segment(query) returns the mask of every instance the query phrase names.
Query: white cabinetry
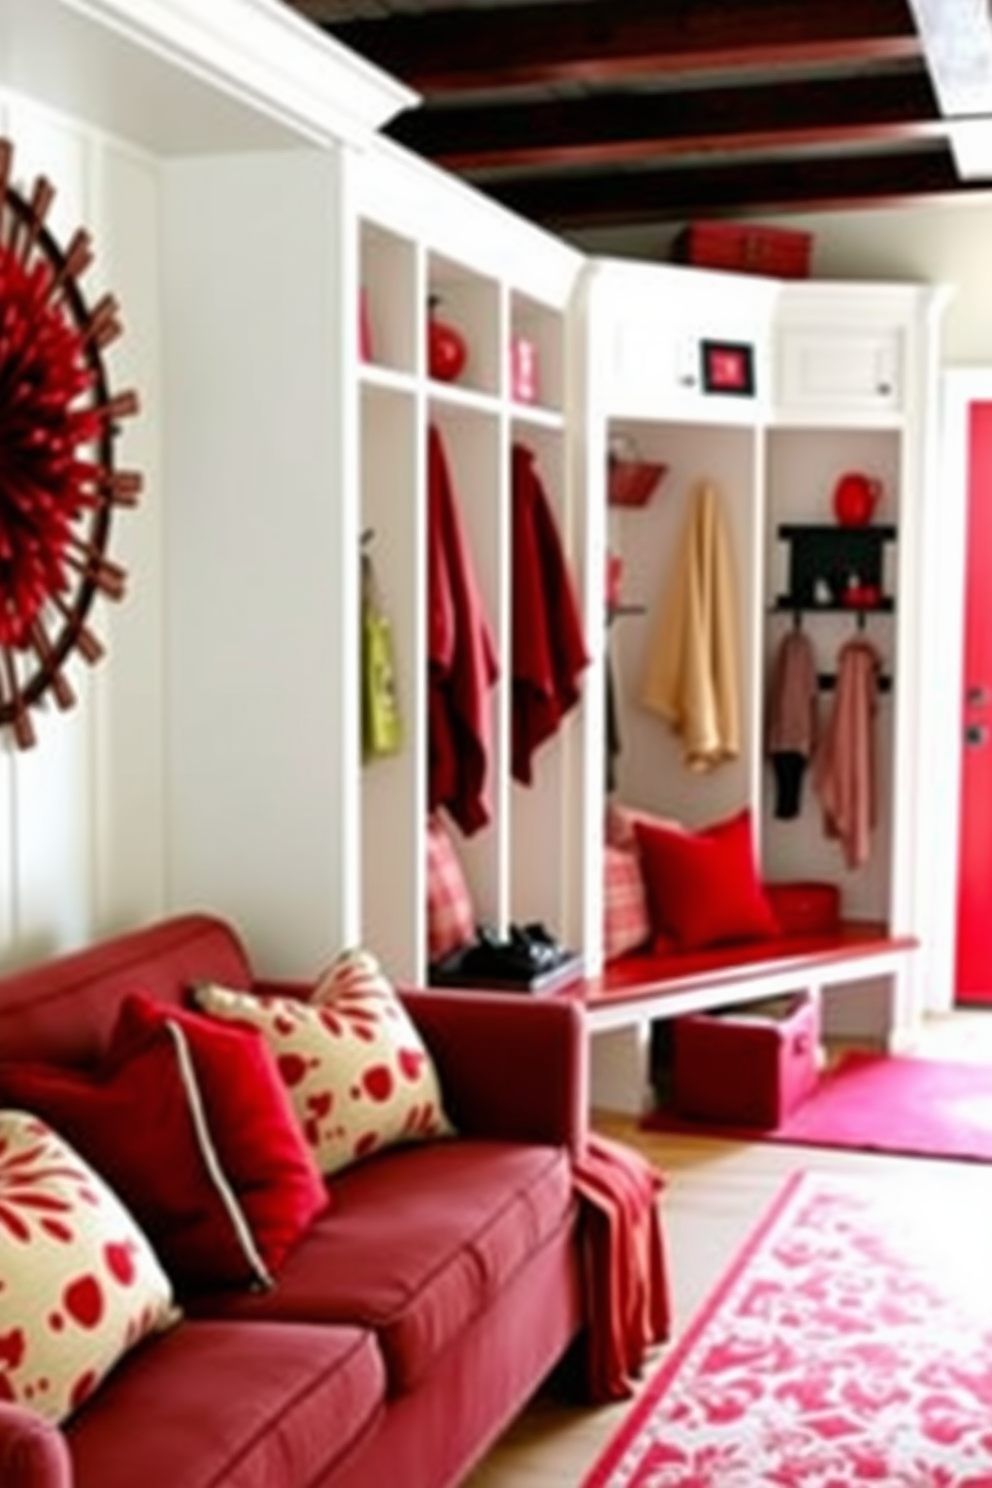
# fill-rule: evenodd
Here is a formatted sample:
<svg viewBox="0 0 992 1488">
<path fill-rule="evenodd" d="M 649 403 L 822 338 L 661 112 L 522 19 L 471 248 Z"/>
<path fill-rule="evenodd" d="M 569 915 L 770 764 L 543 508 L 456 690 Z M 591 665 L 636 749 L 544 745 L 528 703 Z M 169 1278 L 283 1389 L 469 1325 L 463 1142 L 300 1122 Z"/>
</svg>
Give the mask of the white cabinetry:
<svg viewBox="0 0 992 1488">
<path fill-rule="evenodd" d="M 396 978 L 422 982 L 427 972 L 425 852 L 428 733 L 427 439 L 432 425 L 442 437 L 502 674 L 492 696 L 487 827 L 457 843 L 481 920 L 542 918 L 564 933 L 579 922 L 568 870 L 570 741 L 580 719 L 542 750 L 535 784 L 525 791 L 510 780 L 511 514 L 510 451 L 517 439 L 534 449 L 566 543 L 573 549 L 566 455 L 567 308 L 579 256 L 382 141 L 362 147 L 179 162 L 169 170 L 168 294 L 177 314 L 200 327 L 203 343 L 173 361 L 170 400 L 177 413 L 174 471 L 182 496 L 173 518 L 171 559 L 177 600 L 173 664 L 174 883 L 178 897 L 228 911 L 283 968 L 312 973 L 344 943 L 366 942 Z M 394 755 L 362 760 L 360 554 L 371 560 L 382 605 L 391 622 L 403 745 Z M 464 336 L 469 357 L 457 382 L 432 381 L 427 358 L 430 303 Z M 534 402 L 517 400 L 511 382 L 511 347 L 518 337 L 534 346 L 540 383 Z M 259 201 L 279 199 L 279 213 L 254 226 Z M 248 324 L 252 346 L 231 357 Z"/>
<path fill-rule="evenodd" d="M 617 415 L 656 419 L 662 409 L 665 418 L 713 421 L 713 397 L 707 393 L 705 370 L 712 353 L 722 347 L 748 349 L 746 386 L 718 397 L 723 423 L 753 422 L 753 391 L 765 389 L 769 373 L 769 305 L 777 288 L 769 282 L 753 281 L 743 295 L 734 276 L 710 275 L 706 294 L 694 293 L 695 280 L 682 269 L 606 259 L 589 262 L 586 291 L 595 349 L 591 354 L 589 372 L 595 398 Z"/>
<path fill-rule="evenodd" d="M 912 416 L 920 351 L 916 322 L 920 310 L 916 287 L 897 284 L 828 284 L 811 281 L 784 285 L 775 327 L 775 373 L 772 403 L 776 421 L 814 420 L 897 425 Z"/>
<path fill-rule="evenodd" d="M 913 866 L 918 841 L 919 757 L 914 745 L 922 717 L 919 620 L 923 581 L 920 542 L 930 431 L 928 395 L 935 362 L 934 323 L 940 292 L 906 285 L 779 283 L 717 273 L 605 261 L 591 266 L 586 283 L 588 466 L 592 572 L 611 549 L 623 564 L 622 600 L 604 656 L 612 671 L 620 740 L 615 779 L 617 799 L 697 826 L 747 804 L 753 812 L 764 874 L 771 879 L 827 879 L 839 884 L 846 915 L 887 921 L 898 931 L 918 930 L 922 912 Z M 820 808 L 807 782 L 798 819 L 777 817 L 774 780 L 764 747 L 768 680 L 775 651 L 789 625 L 805 625 L 822 675 L 821 716 L 827 717 L 838 651 L 847 638 L 863 628 L 882 656 L 885 680 L 877 717 L 878 819 L 869 862 L 849 869 L 835 841 L 824 838 Z M 640 679 L 695 484 L 703 479 L 717 486 L 735 554 L 739 593 L 738 659 L 744 709 L 740 757 L 702 776 L 687 769 L 669 726 L 639 706 Z M 859 614 L 819 584 L 816 602 L 790 594 L 792 558 L 813 549 L 832 579 L 835 560 L 832 489 L 845 471 L 862 471 L 880 483 L 883 495 L 861 564 L 879 583 L 878 602 Z M 617 436 L 668 471 L 653 499 L 640 509 L 606 506 L 604 475 L 607 444 Z M 749 347 L 754 387 L 730 395 L 667 376 L 686 346 Z M 590 915 L 594 915 L 598 824 L 593 818 L 587 857 Z"/>
<path fill-rule="evenodd" d="M 832 330 L 791 327 L 782 331 L 779 338 L 780 376 L 778 388 L 781 405 L 792 410 L 831 412 L 839 406 L 855 405 L 870 413 L 899 410 L 902 399 L 902 336 L 898 330 L 862 331 L 855 327 Z"/>
<path fill-rule="evenodd" d="M 501 675 L 491 693 L 491 748 L 486 790 L 491 819 L 471 835 L 451 829 L 479 918 L 497 926 L 540 918 L 564 938 L 581 934 L 577 863 L 573 773 L 587 722 L 579 709 L 538 753 L 533 784 L 523 787 L 511 778 L 512 531 L 511 448 L 519 440 L 533 451 L 577 580 L 582 580 L 568 466 L 569 301 L 581 261 L 573 251 L 500 210 L 452 180 L 386 148 L 364 157 L 353 181 L 358 267 L 370 334 L 370 356 L 358 369 L 360 524 L 394 634 L 396 675 L 406 740 L 401 752 L 366 762 L 354 784 L 360 805 L 360 934 L 398 978 L 422 981 L 427 968 L 425 827 L 428 805 L 428 538 L 427 437 L 432 426 L 442 441 L 482 603 L 493 637 Z M 434 301 L 438 316 L 459 331 L 468 347 L 465 368 L 454 382 L 432 380 L 428 364 L 428 306 Z M 534 399 L 515 397 L 511 349 L 522 338 L 537 359 Z"/>
</svg>

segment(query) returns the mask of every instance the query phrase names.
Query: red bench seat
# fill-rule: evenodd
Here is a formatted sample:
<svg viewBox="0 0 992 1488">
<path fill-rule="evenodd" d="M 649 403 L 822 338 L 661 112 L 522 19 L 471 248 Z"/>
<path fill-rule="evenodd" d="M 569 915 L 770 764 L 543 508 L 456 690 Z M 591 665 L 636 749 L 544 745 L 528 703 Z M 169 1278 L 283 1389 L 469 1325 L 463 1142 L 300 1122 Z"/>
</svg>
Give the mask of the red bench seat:
<svg viewBox="0 0 992 1488">
<path fill-rule="evenodd" d="M 639 1114 L 650 1101 L 650 1029 L 655 1020 L 747 1003 L 787 993 L 804 991 L 817 1001 L 831 989 L 884 979 L 889 985 L 877 1032 L 878 1041 L 891 1050 L 905 1046 L 913 1023 L 913 996 L 908 972 L 918 941 L 909 934 L 893 934 L 882 921 L 842 920 L 834 930 L 808 935 L 796 935 L 694 952 L 630 953 L 608 963 L 600 974 L 578 980 L 554 995 L 576 998 L 585 1006 L 590 1034 L 594 1037 L 592 1064 L 593 1105 Z M 595 1035 L 612 1035 L 606 1041 Z"/>
</svg>

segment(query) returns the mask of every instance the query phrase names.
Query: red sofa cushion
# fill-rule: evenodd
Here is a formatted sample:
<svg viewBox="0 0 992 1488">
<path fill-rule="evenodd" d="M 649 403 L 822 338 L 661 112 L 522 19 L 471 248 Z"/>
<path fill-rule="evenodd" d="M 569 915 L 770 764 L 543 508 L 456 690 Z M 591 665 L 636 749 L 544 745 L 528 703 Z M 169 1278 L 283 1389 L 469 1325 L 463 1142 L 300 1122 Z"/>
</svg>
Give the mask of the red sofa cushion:
<svg viewBox="0 0 992 1488">
<path fill-rule="evenodd" d="M 657 983 L 725 971 L 830 949 L 836 942 L 836 937 L 821 936 L 817 937 L 785 937 L 740 945 L 723 945 L 689 953 L 683 952 L 674 947 L 653 947 L 650 951 L 628 955 L 610 964 L 604 971 L 604 983 L 610 992 L 647 987 Z"/>
<path fill-rule="evenodd" d="M 92 1072 L 30 1062 L 0 1066 L 0 1103 L 28 1109 L 50 1124 L 93 1166 L 131 1211 L 177 1288 L 265 1282 L 269 1279 L 236 1196 L 218 1164 L 207 1132 L 195 1116 L 200 1096 L 190 1097 L 196 1082 L 182 1033 L 165 1023 L 139 1046 Z"/>
<path fill-rule="evenodd" d="M 293 1109 L 291 1100 L 264 1038 L 255 1029 L 225 1024 L 195 1012 L 167 1007 L 144 994 L 133 994 L 124 1000 L 112 1046 L 112 1059 L 132 1056 L 168 1020 L 176 1021 L 185 1033 L 197 1077 L 207 1123 L 221 1166 L 237 1195 L 256 1244 L 268 1270 L 275 1275 L 287 1253 L 329 1201 L 329 1194 Z"/>
<path fill-rule="evenodd" d="M 383 1409 L 385 1384 L 381 1357 L 371 1334 L 352 1329 L 331 1329 L 272 1322 L 259 1327 L 186 1320 L 171 1332 L 131 1355 L 126 1368 L 111 1376 L 69 1428 L 75 1488 L 212 1488 L 222 1484 L 246 1488 L 319 1483 L 365 1434 Z"/>
<path fill-rule="evenodd" d="M 655 931 L 673 936 L 682 950 L 697 950 L 714 945 L 775 937 L 780 930 L 758 873 L 753 845 L 750 811 L 745 810 L 698 832 L 639 816 L 634 822 Z"/>
<path fill-rule="evenodd" d="M 209 1309 L 225 1316 L 343 1322 L 374 1328 L 385 1359 L 392 1393 L 411 1389 L 471 1320 L 481 1314 L 533 1253 L 573 1217 L 572 1172 L 566 1151 L 560 1148 L 463 1139 L 382 1153 L 336 1177 L 334 1210 L 319 1218 L 289 1256 L 275 1288 L 265 1293 L 220 1294 L 192 1299 L 198 1315 Z"/>
<path fill-rule="evenodd" d="M 3 978 L 0 984 L 0 1049 L 5 1060 L 40 1059 L 78 1067 L 93 1066 L 106 1055 L 114 1031 L 120 1002 L 137 988 L 172 1007 L 186 1004 L 190 986 L 198 979 L 212 979 L 234 988 L 251 986 L 252 975 L 246 952 L 232 928 L 219 918 L 201 913 L 174 917 L 92 946 L 45 960 Z"/>
</svg>

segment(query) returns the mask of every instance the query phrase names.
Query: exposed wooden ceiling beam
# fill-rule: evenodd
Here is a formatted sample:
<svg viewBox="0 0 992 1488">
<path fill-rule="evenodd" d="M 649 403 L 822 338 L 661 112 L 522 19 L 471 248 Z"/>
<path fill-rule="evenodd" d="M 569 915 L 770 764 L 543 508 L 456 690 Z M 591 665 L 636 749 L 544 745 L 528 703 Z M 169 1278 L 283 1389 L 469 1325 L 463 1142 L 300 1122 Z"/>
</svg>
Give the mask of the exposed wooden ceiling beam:
<svg viewBox="0 0 992 1488">
<path fill-rule="evenodd" d="M 992 182 L 992 0 L 521 0 L 286 0 L 337 38 L 413 87 L 425 101 L 390 124 L 389 135 L 537 222 L 556 228 L 829 209 L 954 196 Z"/>
<path fill-rule="evenodd" d="M 693 152 L 745 150 L 836 142 L 855 136 L 875 140 L 909 138 L 942 130 L 941 117 L 926 70 L 922 65 L 881 76 L 849 76 L 840 87 L 835 80 L 795 81 L 773 85 L 639 92 L 603 92 L 578 98 L 485 107 L 427 108 L 400 116 L 389 129 L 391 136 L 449 169 L 472 173 L 497 167 L 571 165 L 672 156 Z"/>
<path fill-rule="evenodd" d="M 702 217 L 716 218 L 742 211 L 797 211 L 901 201 L 962 189 L 946 146 L 931 144 L 849 156 L 809 157 L 786 163 L 779 160 L 736 161 L 700 166 L 576 172 L 549 180 L 536 176 L 518 181 L 491 182 L 487 187 L 489 193 L 522 215 L 547 226 L 560 229 L 685 220 Z"/>
<path fill-rule="evenodd" d="M 336 38 L 390 71 L 424 95 L 580 79 L 602 83 L 613 78 L 650 74 L 660 76 L 755 63 L 764 67 L 809 62 L 900 58 L 919 54 L 919 39 L 904 0 L 737 0 L 694 0 L 688 4 L 663 4 L 654 0 L 590 0 L 582 5 L 554 3 L 429 11 L 365 22 L 323 23 Z"/>
</svg>

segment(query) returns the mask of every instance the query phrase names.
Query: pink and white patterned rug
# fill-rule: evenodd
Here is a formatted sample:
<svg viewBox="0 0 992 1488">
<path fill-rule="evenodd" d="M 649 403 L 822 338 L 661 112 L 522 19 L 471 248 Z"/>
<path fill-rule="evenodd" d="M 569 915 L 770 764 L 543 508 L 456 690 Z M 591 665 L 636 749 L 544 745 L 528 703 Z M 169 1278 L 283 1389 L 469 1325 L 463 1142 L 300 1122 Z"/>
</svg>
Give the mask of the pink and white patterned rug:
<svg viewBox="0 0 992 1488">
<path fill-rule="evenodd" d="M 663 1108 L 646 1116 L 642 1123 L 647 1129 L 801 1145 L 883 1151 L 889 1153 L 992 1162 L 992 1081 L 987 1064 L 939 1061 L 909 1056 L 889 1056 L 851 1050 L 820 1080 L 815 1090 L 770 1132 L 679 1118 Z"/>
<path fill-rule="evenodd" d="M 583 1483 L 583 1488 L 896 1488 L 992 1488 L 992 1189 L 967 1194 L 966 1213 L 951 1198 L 962 1193 L 915 1177 L 892 1180 L 801 1173 L 792 1177 L 702 1309 L 644 1388 L 625 1421 Z"/>
</svg>

